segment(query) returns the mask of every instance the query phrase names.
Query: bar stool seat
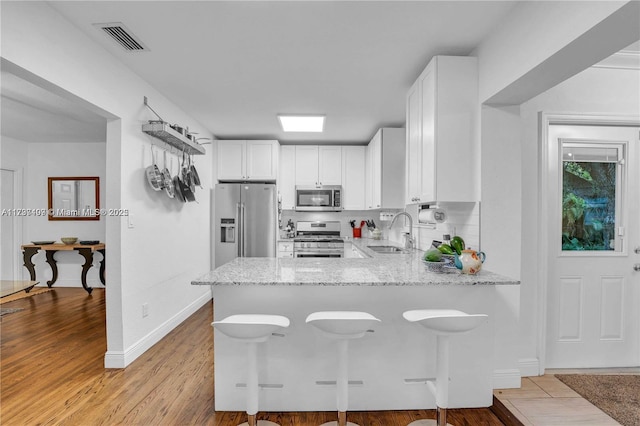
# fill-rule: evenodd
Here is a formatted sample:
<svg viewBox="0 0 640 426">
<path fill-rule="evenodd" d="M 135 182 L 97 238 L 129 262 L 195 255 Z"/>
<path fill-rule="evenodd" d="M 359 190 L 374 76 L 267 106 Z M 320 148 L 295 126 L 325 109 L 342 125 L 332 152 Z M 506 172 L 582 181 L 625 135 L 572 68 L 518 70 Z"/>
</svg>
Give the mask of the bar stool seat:
<svg viewBox="0 0 640 426">
<path fill-rule="evenodd" d="M 403 313 L 403 317 L 410 322 L 416 322 L 437 335 L 436 372 L 436 382 L 428 381 L 428 386 L 436 400 L 437 420 L 419 420 L 412 422 L 407 426 L 452 426 L 446 422 L 449 392 L 449 340 L 450 336 L 471 331 L 487 321 L 489 315 L 483 314 L 468 314 L 459 310 L 443 309 L 426 309 L 422 310 L 411 310 Z"/>
<path fill-rule="evenodd" d="M 254 314 L 238 314 L 227 317 L 222 320 L 213 322 L 212 326 L 228 337 L 247 343 L 248 350 L 247 357 L 247 409 L 248 421 L 238 426 L 279 426 L 278 424 L 270 421 L 256 419 L 258 408 L 259 393 L 257 355 L 257 344 L 266 342 L 273 333 L 289 326 L 290 320 L 286 317 L 278 315 Z"/>
<path fill-rule="evenodd" d="M 337 387 L 337 399 L 338 421 L 333 421 L 324 423 L 320 426 L 359 426 L 351 422 L 347 422 L 348 396 L 348 341 L 354 339 L 361 338 L 376 324 L 381 321 L 369 313 L 354 311 L 321 311 L 312 313 L 307 317 L 306 322 L 314 326 L 326 337 L 337 340 L 338 348 L 338 376 L 336 381 Z"/>
</svg>

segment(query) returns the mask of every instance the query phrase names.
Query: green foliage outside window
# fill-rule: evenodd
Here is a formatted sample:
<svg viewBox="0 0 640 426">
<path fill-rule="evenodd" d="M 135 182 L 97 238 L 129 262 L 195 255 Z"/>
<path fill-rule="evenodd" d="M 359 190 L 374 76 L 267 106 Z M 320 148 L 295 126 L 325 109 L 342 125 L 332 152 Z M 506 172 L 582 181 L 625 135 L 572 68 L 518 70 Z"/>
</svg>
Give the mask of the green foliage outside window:
<svg viewBox="0 0 640 426">
<path fill-rule="evenodd" d="M 584 162 L 563 162 L 562 236 L 562 250 L 569 251 L 593 251 L 614 250 L 614 245 L 616 168 L 616 163 Z"/>
</svg>

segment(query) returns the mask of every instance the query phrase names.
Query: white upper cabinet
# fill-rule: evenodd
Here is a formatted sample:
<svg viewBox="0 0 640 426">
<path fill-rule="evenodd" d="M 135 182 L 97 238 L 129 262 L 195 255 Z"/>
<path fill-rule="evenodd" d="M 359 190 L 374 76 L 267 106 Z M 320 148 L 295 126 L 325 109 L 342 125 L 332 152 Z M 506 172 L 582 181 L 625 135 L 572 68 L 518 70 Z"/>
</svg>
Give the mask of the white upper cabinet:
<svg viewBox="0 0 640 426">
<path fill-rule="evenodd" d="M 406 115 L 407 113 L 406 204 L 449 201 L 479 201 L 479 114 L 477 72 L 477 59 L 472 57 L 435 56 L 427 66 L 407 94 Z"/>
<path fill-rule="evenodd" d="M 406 142 L 405 129 L 399 128 L 380 128 L 366 148 L 366 166 L 365 209 L 404 208 L 405 160 L 405 148 Z"/>
<path fill-rule="evenodd" d="M 365 199 L 365 190 L 366 150 L 366 146 L 342 146 L 342 202 L 344 210 L 366 210 Z"/>
<path fill-rule="evenodd" d="M 281 197 L 282 209 L 289 210 L 293 210 L 295 206 L 296 164 L 296 146 L 290 145 L 284 145 L 280 147 L 280 155 L 279 159 L 280 165 L 280 172 L 278 180 L 278 189 Z"/>
<path fill-rule="evenodd" d="M 342 185 L 342 146 L 336 146 L 296 145 L 295 148 L 296 167 L 295 168 L 295 185 L 308 186 L 331 185 Z"/>
<path fill-rule="evenodd" d="M 342 185 L 342 146 L 319 146 L 318 149 L 319 155 L 318 172 L 319 185 Z"/>
<path fill-rule="evenodd" d="M 279 143 L 275 140 L 218 140 L 217 143 L 217 173 L 219 181 L 276 181 L 278 172 L 278 163 Z"/>
</svg>

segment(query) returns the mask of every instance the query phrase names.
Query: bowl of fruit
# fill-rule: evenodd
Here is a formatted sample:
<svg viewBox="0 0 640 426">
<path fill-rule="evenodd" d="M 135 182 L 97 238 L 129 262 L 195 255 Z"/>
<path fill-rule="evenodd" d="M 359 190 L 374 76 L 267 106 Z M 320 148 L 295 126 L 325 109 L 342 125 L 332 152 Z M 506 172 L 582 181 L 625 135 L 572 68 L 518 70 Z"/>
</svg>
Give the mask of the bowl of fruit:
<svg viewBox="0 0 640 426">
<path fill-rule="evenodd" d="M 447 260 L 443 258 L 443 254 L 436 248 L 429 248 L 425 253 L 423 258 L 423 262 L 427 270 L 431 272 L 441 273 L 444 272 L 444 267 L 448 264 Z"/>
</svg>

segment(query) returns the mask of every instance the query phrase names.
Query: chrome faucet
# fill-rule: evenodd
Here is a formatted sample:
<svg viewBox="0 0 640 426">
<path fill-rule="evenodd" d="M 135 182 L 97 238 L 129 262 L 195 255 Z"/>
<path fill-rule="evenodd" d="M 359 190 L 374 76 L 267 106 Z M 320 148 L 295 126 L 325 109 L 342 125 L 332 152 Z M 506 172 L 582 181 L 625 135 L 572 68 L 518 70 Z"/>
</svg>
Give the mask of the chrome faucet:
<svg viewBox="0 0 640 426">
<path fill-rule="evenodd" d="M 407 249 L 413 249 L 414 247 L 415 241 L 413 237 L 413 230 L 412 232 L 413 224 L 412 217 L 408 213 L 403 211 L 404 212 L 397 213 L 393 218 L 389 226 L 390 230 L 398 217 L 402 215 L 406 216 L 409 220 L 409 233 L 403 233 L 405 239 L 404 246 Z"/>
</svg>

